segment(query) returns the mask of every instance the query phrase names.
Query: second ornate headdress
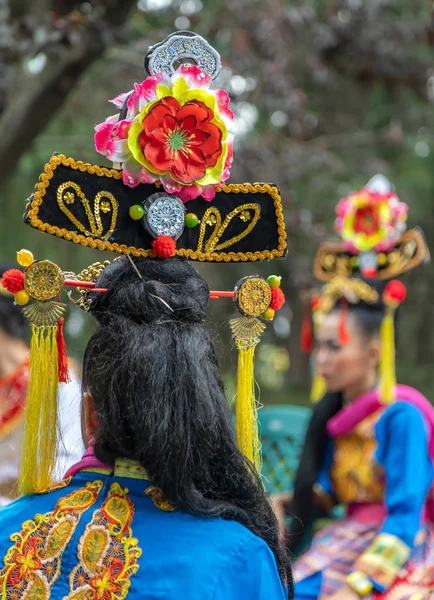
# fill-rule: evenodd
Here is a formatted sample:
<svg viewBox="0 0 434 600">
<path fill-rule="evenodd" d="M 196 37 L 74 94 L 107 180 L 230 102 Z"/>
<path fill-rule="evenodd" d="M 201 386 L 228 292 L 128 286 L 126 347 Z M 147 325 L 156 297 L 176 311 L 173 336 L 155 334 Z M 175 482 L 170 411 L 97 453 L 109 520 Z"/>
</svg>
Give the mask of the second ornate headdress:
<svg viewBox="0 0 434 600">
<path fill-rule="evenodd" d="M 336 209 L 335 229 L 341 238 L 341 242 L 326 242 L 318 249 L 314 262 L 314 276 L 325 283 L 320 295 L 310 299 L 315 323 L 339 302 L 341 310 L 339 329 L 340 343 L 347 343 L 346 315 L 348 304 L 356 305 L 361 302 L 368 306 L 381 306 L 384 314 L 381 330 L 380 394 L 384 403 L 393 401 L 396 381 L 395 368 L 394 313 L 406 296 L 406 289 L 401 281 L 393 279 L 431 259 L 421 228 L 406 230 L 408 206 L 399 200 L 390 182 L 383 175 L 376 175 L 359 192 L 353 192 L 340 200 Z M 315 374 L 312 390 L 312 400 L 318 401 L 324 391 L 324 382 Z M 302 331 L 302 344 L 306 350 L 312 349 L 306 332 L 309 328 L 309 319 L 305 318 L 305 326 Z M 373 285 L 374 279 L 383 284 L 383 292 L 378 291 L 379 285 Z"/>
</svg>

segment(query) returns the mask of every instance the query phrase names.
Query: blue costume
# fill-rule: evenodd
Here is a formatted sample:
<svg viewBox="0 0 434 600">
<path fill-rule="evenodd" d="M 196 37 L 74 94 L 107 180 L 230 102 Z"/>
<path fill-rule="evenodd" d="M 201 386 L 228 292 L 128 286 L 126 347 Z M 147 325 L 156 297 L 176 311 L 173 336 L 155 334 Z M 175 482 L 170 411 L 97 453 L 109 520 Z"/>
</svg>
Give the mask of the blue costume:
<svg viewBox="0 0 434 600">
<path fill-rule="evenodd" d="M 434 532 L 431 501 L 429 495 L 434 479 L 433 457 L 429 454 L 433 431 L 434 409 L 426 402 L 413 404 L 410 399 L 421 395 L 405 386 L 397 386 L 397 400 L 392 405 L 379 408 L 372 393 L 357 399 L 352 406 L 343 409 L 329 423 L 329 444 L 318 483 L 324 495 L 335 495 L 338 501 L 349 505 L 348 516 L 335 522 L 316 536 L 309 551 L 302 556 L 295 567 L 296 599 L 314 600 L 321 594 L 332 595 L 342 584 L 342 579 L 353 570 L 363 571 L 374 584 L 374 598 L 407 598 L 408 593 L 424 592 L 434 585 L 432 566 L 434 552 Z M 369 415 L 359 419 L 357 414 L 366 403 L 370 403 Z M 401 401 L 399 391 L 402 387 L 407 398 Z"/>
<path fill-rule="evenodd" d="M 1 599 L 6 600 L 32 598 L 40 600 L 81 600 L 89 597 L 100 600 L 119 600 L 128 596 L 128 600 L 147 598 L 168 600 L 176 598 L 226 600 L 282 600 L 285 596 L 273 555 L 265 542 L 237 522 L 192 516 L 181 512 L 167 502 L 158 488 L 144 478 L 143 470 L 134 462 L 118 461 L 113 473 L 106 469 L 84 470 L 58 484 L 45 493 L 23 497 L 0 511 L 0 552 L 5 563 L 0 572 Z"/>
</svg>

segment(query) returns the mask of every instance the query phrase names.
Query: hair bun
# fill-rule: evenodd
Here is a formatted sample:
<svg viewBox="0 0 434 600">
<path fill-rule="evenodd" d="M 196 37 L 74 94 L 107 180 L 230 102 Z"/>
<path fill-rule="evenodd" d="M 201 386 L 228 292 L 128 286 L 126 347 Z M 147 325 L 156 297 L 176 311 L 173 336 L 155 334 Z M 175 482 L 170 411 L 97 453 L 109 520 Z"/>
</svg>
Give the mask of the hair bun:
<svg viewBox="0 0 434 600">
<path fill-rule="evenodd" d="M 103 324 L 116 315 L 121 315 L 139 324 L 150 324 L 162 318 L 173 322 L 196 323 L 205 320 L 209 299 L 209 289 L 207 283 L 186 260 L 176 258 L 163 260 L 146 258 L 135 259 L 134 263 L 142 278 L 141 280 L 126 256 L 122 256 L 106 267 L 96 282 L 96 287 L 108 289 L 106 293 L 90 293 L 94 303 L 91 313 Z"/>
</svg>

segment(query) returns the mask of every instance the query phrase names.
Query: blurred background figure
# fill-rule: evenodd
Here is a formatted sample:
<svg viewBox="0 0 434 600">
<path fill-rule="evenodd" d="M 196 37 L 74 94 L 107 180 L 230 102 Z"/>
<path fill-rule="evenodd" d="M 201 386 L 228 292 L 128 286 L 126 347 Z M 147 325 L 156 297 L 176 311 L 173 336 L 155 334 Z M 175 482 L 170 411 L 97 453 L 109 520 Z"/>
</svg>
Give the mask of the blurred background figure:
<svg viewBox="0 0 434 600">
<path fill-rule="evenodd" d="M 314 386 L 316 394 L 322 389 L 320 403 L 313 409 L 295 482 L 294 493 L 275 497 L 276 513 L 285 537 L 285 512 L 293 515 L 286 539 L 291 552 L 301 552 L 317 511 L 330 516 L 335 505 L 345 507 L 345 515 L 314 535 L 311 546 L 295 563 L 296 599 L 314 600 L 319 597 L 347 600 L 363 597 L 405 599 L 411 594 L 421 594 L 424 599 L 433 588 L 434 516 L 432 497 L 434 470 L 434 409 L 427 399 L 412 387 L 397 385 L 395 373 L 395 313 L 406 296 L 406 288 L 400 280 L 392 279 L 429 260 L 429 253 L 420 229 L 405 230 L 407 206 L 399 201 L 388 179 L 378 174 L 364 188 L 340 200 L 337 210 L 336 230 L 343 237 L 341 242 L 325 243 L 318 250 L 314 266 L 315 277 L 326 282 L 320 295 L 312 303 L 316 346 Z"/>
<path fill-rule="evenodd" d="M 20 450 L 27 389 L 29 358 L 29 350 L 27 342 L 28 326 L 20 306 L 15 305 L 11 294 L 0 285 L 0 507 L 7 503 L 17 495 L 16 485 L 18 476 L 19 454 Z M 8 267 L 3 266 L 0 270 L 0 277 Z"/>
<path fill-rule="evenodd" d="M 21 307 L 14 303 L 13 296 L 1 286 L 0 291 L 0 506 L 7 504 L 18 495 L 17 483 L 27 390 L 29 369 L 29 348 L 28 343 L 29 327 Z M 70 466 L 79 460 L 85 450 L 81 439 L 80 418 L 81 389 L 77 374 L 70 369 L 72 380 L 69 384 L 61 384 L 59 391 L 59 457 L 56 469 L 56 477 L 59 481 Z M 0 278 L 10 266 L 2 265 L 0 269 Z"/>
</svg>

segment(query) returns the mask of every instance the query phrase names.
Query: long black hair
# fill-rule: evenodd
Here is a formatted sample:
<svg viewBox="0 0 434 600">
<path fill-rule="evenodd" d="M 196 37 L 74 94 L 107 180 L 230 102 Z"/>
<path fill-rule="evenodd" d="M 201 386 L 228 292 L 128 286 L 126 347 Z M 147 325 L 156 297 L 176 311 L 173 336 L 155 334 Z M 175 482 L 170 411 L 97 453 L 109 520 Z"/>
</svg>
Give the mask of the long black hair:
<svg viewBox="0 0 434 600">
<path fill-rule="evenodd" d="M 85 350 L 83 369 L 83 386 L 93 397 L 100 425 L 95 442 L 95 454 L 101 461 L 111 464 L 120 457 L 137 459 L 165 494 L 179 509 L 195 515 L 216 516 L 240 522 L 267 543 L 275 556 L 280 575 L 292 599 L 292 578 L 289 560 L 279 543 L 277 523 L 259 477 L 251 464 L 238 449 L 234 438 L 230 410 L 225 394 L 211 337 L 205 325 L 209 296 L 209 286 L 188 263 L 179 259 L 136 259 L 135 264 L 141 276 L 141 280 L 126 257 L 120 257 L 105 269 L 97 281 L 97 288 L 108 288 L 107 293 L 90 295 L 95 304 L 91 311 L 100 323 Z"/>
<path fill-rule="evenodd" d="M 314 407 L 306 435 L 299 465 L 294 482 L 294 493 L 289 512 L 292 516 L 288 538 L 288 548 L 293 555 L 299 552 L 310 524 L 314 517 L 313 487 L 317 481 L 323 463 L 327 440 L 327 423 L 343 406 L 343 398 L 340 392 L 328 393 Z M 355 304 L 349 303 L 348 308 L 349 314 L 353 316 L 357 327 L 361 334 L 368 340 L 379 335 L 382 320 L 384 313 L 384 306 L 381 300 L 373 304 L 368 304 L 362 301 Z M 378 291 L 380 298 L 385 283 L 368 281 L 369 285 Z M 341 306 L 339 302 L 333 307 L 332 311 L 340 310 Z"/>
</svg>

